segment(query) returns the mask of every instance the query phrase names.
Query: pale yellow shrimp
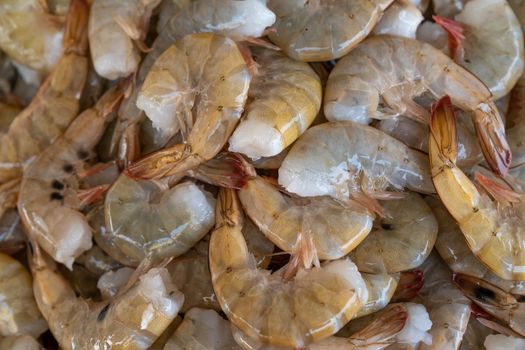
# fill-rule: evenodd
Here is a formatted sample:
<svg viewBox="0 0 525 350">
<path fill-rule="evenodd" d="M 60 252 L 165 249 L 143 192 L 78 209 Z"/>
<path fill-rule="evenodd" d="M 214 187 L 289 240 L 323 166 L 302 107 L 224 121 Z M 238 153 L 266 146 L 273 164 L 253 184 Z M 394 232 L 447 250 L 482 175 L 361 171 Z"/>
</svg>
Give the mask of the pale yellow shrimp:
<svg viewBox="0 0 525 350">
<path fill-rule="evenodd" d="M 25 226 L 48 254 L 71 269 L 74 259 L 92 247 L 92 236 L 91 229 L 85 217 L 80 211 L 81 207 L 93 200 L 96 196 L 101 194 L 102 187 L 98 186 L 90 191 L 82 193 L 80 189 L 80 175 L 87 167 L 87 163 L 94 148 L 102 136 L 113 115 L 111 112 L 120 101 L 128 84 L 124 82 L 116 85 L 105 94 L 94 107 L 85 111 L 75 119 L 63 135 L 44 151 L 25 169 L 18 201 L 18 210 Z"/>
<path fill-rule="evenodd" d="M 406 193 L 402 199 L 384 201 L 380 203 L 389 217 L 377 219 L 377 227 L 348 255 L 361 272 L 376 273 L 391 273 L 403 271 L 415 268 L 422 264 L 428 257 L 436 241 L 438 230 L 438 223 L 430 208 L 418 194 L 412 193 Z"/>
<path fill-rule="evenodd" d="M 129 1 L 111 0 L 95 0 L 91 7 L 88 30 L 91 57 L 97 73 L 107 79 L 115 79 L 128 76 L 137 70 L 141 59 L 140 50 L 136 43 L 141 43 L 147 33 L 150 18 L 153 11 L 161 0 L 133 0 Z"/>
<path fill-rule="evenodd" d="M 303 347 L 310 343 L 328 337 L 338 331 L 362 306 L 368 298 L 366 287 L 355 266 L 348 260 L 333 261 L 312 269 L 299 268 L 296 275 L 284 281 L 285 274 L 283 269 L 272 274 L 268 271 L 257 269 L 254 258 L 250 254 L 241 232 L 242 226 L 242 214 L 239 203 L 233 190 L 221 189 L 218 200 L 216 229 L 212 233 L 209 251 L 209 260 L 213 286 L 221 307 L 232 323 L 252 338 L 272 345 L 294 347 Z"/>
<path fill-rule="evenodd" d="M 35 0 L 4 0 L 0 5 L 0 48 L 9 56 L 18 62 L 43 73 L 48 73 L 58 62 L 63 49 L 67 50 L 67 48 L 62 46 L 62 38 L 68 34 L 64 34 L 64 19 L 60 16 L 54 16 L 49 13 L 45 1 Z"/>
<path fill-rule="evenodd" d="M 30 274 L 22 264 L 10 256 L 0 253 L 0 336 L 10 336 L 28 334 L 37 337 L 47 329 L 46 323 L 37 307 L 32 291 Z"/>
<path fill-rule="evenodd" d="M 39 89 L 38 93 L 29 106 L 20 113 L 11 124 L 8 131 L 0 137 L 0 183 L 19 177 L 22 173 L 22 166 L 32 157 L 40 153 L 58 137 L 62 135 L 73 119 L 77 116 L 80 96 L 86 79 L 88 62 L 86 55 L 87 44 L 86 29 L 88 13 L 88 6 L 84 0 L 73 0 L 71 4 L 69 11 L 64 39 L 64 53 L 46 80 Z"/>
<path fill-rule="evenodd" d="M 154 268 L 139 277 L 137 281 L 129 288 L 108 302 L 95 304 L 76 296 L 68 282 L 57 272 L 55 264 L 48 257 L 41 254 L 38 246 L 34 245 L 35 256 L 29 258 L 33 277 L 33 288 L 36 301 L 39 308 L 48 323 L 50 330 L 61 348 L 66 350 L 79 349 L 147 349 L 157 339 L 176 316 L 183 302 L 184 297 L 173 284 L 165 268 Z"/>
<path fill-rule="evenodd" d="M 493 273 L 473 254 L 468 245 L 466 240 L 457 224 L 447 211 L 439 199 L 432 197 L 428 197 L 425 199 L 431 207 L 438 220 L 439 226 L 439 233 L 436 242 L 435 247 L 437 251 L 453 272 L 466 274 L 480 278 L 495 285 L 504 290 L 513 294 L 525 295 L 525 281 L 511 281 L 502 279 Z"/>
<path fill-rule="evenodd" d="M 390 36 L 376 36 L 367 39 L 349 54 L 339 61 L 331 72 L 324 99 L 324 113 L 329 120 L 344 120 L 369 121 L 369 118 L 387 118 L 393 115 L 405 115 L 427 124 L 429 117 L 429 112 L 412 99 L 428 91 L 434 98 L 440 98 L 445 95 L 449 95 L 455 104 L 463 110 L 471 113 L 482 151 L 491 168 L 500 175 L 506 173 L 511 162 L 511 152 L 505 137 L 504 125 L 487 87 L 476 77 L 437 49 L 428 44 L 406 38 Z"/>
<path fill-rule="evenodd" d="M 457 222 L 471 250 L 487 267 L 499 277 L 508 280 L 525 280 L 525 249 L 523 249 L 523 241 L 525 222 L 525 202 L 523 194 L 515 193 L 485 178 L 485 187 L 497 199 L 493 201 L 485 191 L 478 189 L 456 164 L 457 152 L 457 146 L 453 108 L 449 99 L 445 97 L 436 105 L 431 122 L 431 134 L 429 148 L 432 176 L 436 190 L 448 211 Z"/>
<path fill-rule="evenodd" d="M 251 82 L 248 94 L 251 99 L 243 118 L 229 140 L 229 151 L 242 153 L 255 160 L 264 157 L 276 156 L 291 144 L 309 127 L 320 110 L 322 97 L 321 80 L 308 64 L 291 60 L 283 54 L 273 50 L 261 48 L 251 48 L 251 54 L 257 66 L 257 73 Z"/>
<path fill-rule="evenodd" d="M 301 61 L 326 61 L 342 57 L 351 50 L 369 34 L 382 15 L 384 10 L 391 4 L 392 0 L 357 1 L 353 0 L 329 0 L 291 1 L 269 0 L 268 7 L 276 14 L 277 18 L 273 31 L 269 33 L 269 38 L 292 58 Z"/>
<path fill-rule="evenodd" d="M 165 107 L 173 112 L 172 116 L 181 122 L 181 131 L 187 134 L 187 141 L 157 152 L 131 165 L 127 170 L 132 176 L 144 178 L 158 178 L 182 173 L 215 156 L 225 144 L 236 126 L 244 107 L 251 78 L 245 62 L 235 42 L 224 36 L 208 33 L 191 34 L 178 41 L 164 52 L 155 63 L 144 82 L 137 103 L 151 117 L 152 113 L 157 113 L 158 105 L 171 100 Z"/>
</svg>

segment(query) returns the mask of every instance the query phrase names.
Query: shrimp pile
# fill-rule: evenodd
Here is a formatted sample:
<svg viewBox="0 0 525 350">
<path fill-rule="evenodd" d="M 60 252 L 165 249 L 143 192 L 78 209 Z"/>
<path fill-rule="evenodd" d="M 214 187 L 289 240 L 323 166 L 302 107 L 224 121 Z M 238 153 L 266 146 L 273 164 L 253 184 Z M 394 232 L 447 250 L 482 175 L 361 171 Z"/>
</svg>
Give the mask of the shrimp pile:
<svg viewBox="0 0 525 350">
<path fill-rule="evenodd" d="M 525 59 L 524 52 L 525 0 L 5 0 L 0 2 L 0 350 L 38 349 L 165 350 L 525 350 Z"/>
</svg>

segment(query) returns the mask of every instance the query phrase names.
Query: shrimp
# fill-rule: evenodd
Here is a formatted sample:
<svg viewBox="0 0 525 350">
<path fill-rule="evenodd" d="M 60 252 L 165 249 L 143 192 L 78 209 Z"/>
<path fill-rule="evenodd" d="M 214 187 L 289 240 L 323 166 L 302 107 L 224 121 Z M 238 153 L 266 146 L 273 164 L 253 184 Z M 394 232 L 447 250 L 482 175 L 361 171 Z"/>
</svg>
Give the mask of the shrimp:
<svg viewBox="0 0 525 350">
<path fill-rule="evenodd" d="M 100 196 L 104 188 L 100 186 L 87 190 L 80 190 L 80 174 L 84 171 L 90 153 L 97 144 L 112 116 L 111 112 L 120 101 L 127 86 L 127 81 L 109 89 L 94 107 L 81 113 L 68 128 L 65 133 L 43 152 L 25 169 L 18 201 L 18 210 L 25 227 L 29 230 L 45 251 L 57 261 L 62 263 L 71 269 L 74 259 L 92 247 L 92 236 L 91 229 L 85 217 L 80 211 L 81 207 Z"/>
<path fill-rule="evenodd" d="M 509 336 L 507 336 L 500 334 L 496 335 L 489 335 L 485 340 L 484 345 L 486 348 L 486 350 L 519 350 L 525 348 L 525 339 Z"/>
<path fill-rule="evenodd" d="M 273 31 L 269 33 L 269 38 L 285 52 L 290 58 L 301 61 L 326 61 L 339 58 L 345 55 L 367 36 L 381 17 L 385 9 L 391 4 L 392 0 L 357 1 L 345 0 L 283 1 L 276 0 L 269 0 L 268 6 L 277 16 Z"/>
<path fill-rule="evenodd" d="M 368 292 L 368 300 L 358 312 L 354 316 L 354 318 L 362 317 L 376 312 L 386 307 L 392 298 L 398 286 L 398 281 L 399 277 L 395 277 L 387 274 L 375 274 L 361 273 L 361 275 L 366 284 Z"/>
<path fill-rule="evenodd" d="M 251 83 L 248 94 L 251 99 L 244 117 L 232 135 L 229 141 L 229 151 L 242 153 L 255 160 L 264 157 L 276 156 L 291 144 L 309 127 L 320 110 L 322 97 L 322 91 L 320 79 L 314 71 L 308 64 L 291 60 L 282 53 L 262 48 L 252 48 L 251 53 L 253 58 L 258 67 L 256 75 Z"/>
<path fill-rule="evenodd" d="M 245 62 L 234 41 L 226 37 L 209 33 L 189 35 L 178 41 L 164 52 L 155 63 L 144 82 L 137 101 L 137 106 L 145 110 L 146 114 L 160 121 L 168 115 L 181 122 L 181 132 L 186 133 L 191 129 L 185 142 L 159 151 L 131 165 L 127 170 L 133 177 L 148 178 L 158 178 L 182 173 L 195 167 L 201 163 L 214 157 L 224 146 L 234 129 L 240 117 L 246 101 L 249 84 L 251 78 Z"/>
<path fill-rule="evenodd" d="M 66 350 L 77 349 L 147 349 L 174 319 L 183 303 L 184 297 L 173 284 L 165 268 L 153 268 L 139 277 L 137 282 L 110 301 L 103 303 L 94 304 L 82 298 L 77 297 L 68 282 L 56 271 L 56 265 L 40 251 L 38 245 L 33 245 L 34 255 L 29 258 L 33 277 L 33 290 L 37 304 L 47 322 L 52 333 L 61 348 Z"/>
<path fill-rule="evenodd" d="M 373 34 L 378 35 L 385 34 L 401 36 L 414 39 L 416 38 L 416 32 L 419 25 L 423 20 L 424 18 L 420 10 L 413 4 L 405 0 L 399 0 L 393 2 L 386 10 L 378 23 L 373 30 Z"/>
<path fill-rule="evenodd" d="M 242 224 L 242 212 L 234 191 L 230 189 L 221 189 L 218 200 L 216 229 L 212 233 L 209 250 L 209 263 L 213 286 L 221 307 L 232 323 L 252 338 L 272 345 L 294 347 L 303 347 L 307 344 L 328 337 L 338 331 L 362 306 L 368 298 L 366 286 L 355 265 L 348 260 L 331 261 L 319 267 L 309 269 L 299 268 L 295 276 L 290 276 L 289 269 L 282 269 L 272 274 L 265 270 L 257 269 L 253 258 L 248 251 L 246 244 L 241 232 Z M 298 258 L 307 264 L 309 252 L 298 252 Z"/>
<path fill-rule="evenodd" d="M 164 350 L 188 350 L 192 349 L 223 350 L 238 350 L 242 349 L 237 344 L 234 339 L 231 332 L 229 322 L 223 319 L 216 311 L 197 308 L 193 308 L 184 314 L 184 319 L 165 345 Z"/>
<path fill-rule="evenodd" d="M 16 61 L 40 72 L 44 74 L 48 73 L 58 63 L 63 51 L 68 49 L 62 44 L 63 37 L 67 37 L 67 28 L 64 33 L 64 26 L 63 17 L 50 15 L 47 11 L 47 7 L 44 2 L 37 0 L 5 0 L 0 5 L 0 48 L 10 57 Z"/>
<path fill-rule="evenodd" d="M 525 295 L 525 281 L 512 281 L 501 279 L 493 273 L 477 259 L 470 249 L 460 229 L 454 220 L 447 211 L 439 199 L 427 196 L 426 201 L 431 206 L 434 213 L 438 219 L 439 227 L 439 232 L 435 246 L 437 251 L 453 272 L 466 274 L 477 277 L 494 284 L 500 288 L 513 294 Z"/>
<path fill-rule="evenodd" d="M 206 235 L 213 226 L 215 200 L 211 194 L 190 181 L 183 182 L 170 189 L 165 188 L 154 182 L 146 181 L 136 181 L 123 173 L 107 192 L 104 204 L 105 224 L 105 231 L 99 233 L 96 238 L 100 245 L 109 255 L 122 264 L 136 266 L 144 258 L 160 259 L 179 256 L 187 251 Z"/>
<path fill-rule="evenodd" d="M 29 335 L 25 334 L 26 335 L 15 336 L 11 336 L 4 338 L 0 338 L 0 350 L 43 350 L 42 346 L 39 344 L 35 338 Z"/>
<path fill-rule="evenodd" d="M 448 211 L 457 222 L 466 239 L 471 250 L 491 271 L 501 278 L 509 280 L 525 280 L 525 255 L 522 251 L 525 203 L 523 197 L 484 177 L 478 177 L 481 183 L 497 200 L 493 201 L 485 191 L 477 188 L 456 164 L 457 148 L 453 109 L 449 98 L 445 97 L 435 105 L 431 122 L 431 133 L 429 149 L 432 177 L 436 190 Z"/>
<path fill-rule="evenodd" d="M 488 313 L 504 323 L 511 329 L 522 337 L 525 337 L 525 303 L 519 301 L 511 294 L 502 290 L 489 282 L 484 281 L 475 277 L 461 274 L 454 274 L 453 280 L 457 287 L 470 299 Z"/>
<path fill-rule="evenodd" d="M 441 18 L 435 18 L 436 22 L 442 25 L 449 33 L 449 44 L 452 48 L 450 54 L 456 62 L 467 69 L 480 79 L 489 89 L 495 100 L 509 93 L 522 73 L 524 66 L 524 49 L 522 29 L 518 20 L 506 0 L 473 0 L 466 3 L 462 11 L 455 16 L 455 23 Z"/>
<path fill-rule="evenodd" d="M 36 305 L 31 288 L 31 276 L 23 265 L 13 258 L 0 252 L 0 336 L 11 336 L 27 334 L 37 337 L 42 333 L 47 330 L 47 325 Z"/>
<path fill-rule="evenodd" d="M 64 133 L 69 124 L 77 116 L 80 96 L 86 79 L 88 62 L 86 57 L 87 41 L 85 30 L 88 14 L 88 6 L 84 0 L 73 0 L 68 13 L 66 31 L 64 37 L 64 53 L 46 80 L 39 89 L 36 97 L 32 100 L 31 104 L 20 113 L 11 124 L 8 131 L 0 137 L 0 184 L 21 176 L 23 163 L 29 161 L 31 157 L 37 155 Z"/>
<path fill-rule="evenodd" d="M 152 11 L 158 6 L 161 0 L 134 0 L 130 1 L 108 0 L 95 0 L 91 8 L 88 29 L 91 56 L 96 72 L 101 76 L 108 79 L 115 79 L 128 76 L 137 70 L 141 59 L 140 52 L 135 42 L 141 42 L 146 35 Z"/>
<path fill-rule="evenodd" d="M 438 229 L 438 223 L 430 208 L 418 194 L 408 192 L 402 199 L 385 201 L 381 203 L 389 217 L 378 220 L 377 226 L 349 255 L 350 259 L 357 265 L 360 272 L 377 273 L 391 273 L 403 271 L 415 268 L 422 264 L 431 252 L 437 237 Z"/>
<path fill-rule="evenodd" d="M 345 201 L 352 198 L 372 208 L 378 205 L 371 203 L 368 197 L 389 197 L 382 192 L 389 186 L 400 190 L 406 187 L 415 191 L 429 193 L 434 191 L 430 176 L 429 165 L 425 154 L 411 149 L 395 139 L 372 127 L 350 122 L 329 122 L 310 128 L 293 146 L 279 169 L 279 182 L 288 191 L 303 196 L 328 196 Z"/>
<path fill-rule="evenodd" d="M 427 92 L 438 99 L 447 94 L 451 96 L 453 102 L 463 110 L 471 113 L 482 151 L 490 167 L 499 174 L 505 174 L 511 162 L 511 152 L 507 142 L 503 123 L 489 91 L 481 81 L 441 52 L 430 45 L 412 39 L 390 36 L 376 36 L 366 40 L 348 55 L 339 61 L 331 73 L 327 84 L 324 102 L 324 113 L 329 120 L 348 120 L 367 121 L 371 118 L 384 118 L 401 114 L 424 123 L 429 121 L 429 112 L 411 99 Z M 378 109 L 380 100 L 385 107 Z M 376 69 L 368 69 L 372 63 Z"/>
</svg>

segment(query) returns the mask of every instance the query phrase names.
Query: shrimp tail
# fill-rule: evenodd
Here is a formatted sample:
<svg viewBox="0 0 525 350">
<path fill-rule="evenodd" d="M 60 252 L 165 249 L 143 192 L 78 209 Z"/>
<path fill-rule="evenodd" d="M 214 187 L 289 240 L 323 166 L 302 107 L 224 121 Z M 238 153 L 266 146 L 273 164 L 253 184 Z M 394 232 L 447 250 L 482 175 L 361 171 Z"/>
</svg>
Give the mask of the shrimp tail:
<svg viewBox="0 0 525 350">
<path fill-rule="evenodd" d="M 89 3 L 85 0 L 72 0 L 70 4 L 67 16 L 67 21 L 64 35 L 63 44 L 66 53 L 75 53 L 79 55 L 85 55 L 87 48 L 87 43 L 88 39 L 87 34 L 87 28 L 89 13 Z"/>
<path fill-rule="evenodd" d="M 352 344 L 358 346 L 359 348 L 364 347 L 372 346 L 375 344 L 383 344 L 388 343 L 388 341 L 402 330 L 408 319 L 408 313 L 401 304 L 389 306 L 376 317 L 373 320 L 367 327 L 352 335 L 349 339 Z"/>
<path fill-rule="evenodd" d="M 439 172 L 444 166 L 455 167 L 458 153 L 457 144 L 458 146 L 456 124 L 454 110 L 449 96 L 445 96 L 432 105 L 432 112 L 430 124 L 430 142 L 432 147 L 432 141 L 437 147 L 437 155 L 430 156 L 430 162 L 432 173 L 433 175 Z"/>
<path fill-rule="evenodd" d="M 404 302 L 409 301 L 415 298 L 419 293 L 424 284 L 424 276 L 423 271 L 419 270 L 412 270 L 414 271 L 401 272 L 399 281 L 396 289 L 392 298 L 392 302 Z"/>
<path fill-rule="evenodd" d="M 188 175 L 204 182 L 217 186 L 238 189 L 243 188 L 246 184 L 248 180 L 256 176 L 256 172 L 252 165 L 243 158 L 240 154 L 229 152 L 222 152 L 214 158 L 200 165 L 196 168 L 190 171 Z"/>
<path fill-rule="evenodd" d="M 498 202 L 503 204 L 507 204 L 516 203 L 520 202 L 521 194 L 518 193 L 509 188 L 502 185 L 498 183 L 493 180 L 486 177 L 477 171 L 475 174 L 475 178 L 480 185 Z"/>
<path fill-rule="evenodd" d="M 453 20 L 446 18 L 438 16 L 432 16 L 435 23 L 442 27 L 448 34 L 448 40 L 450 56 L 455 60 L 457 60 L 463 51 L 463 40 L 465 40 L 464 31 L 463 26 L 459 23 Z"/>
</svg>

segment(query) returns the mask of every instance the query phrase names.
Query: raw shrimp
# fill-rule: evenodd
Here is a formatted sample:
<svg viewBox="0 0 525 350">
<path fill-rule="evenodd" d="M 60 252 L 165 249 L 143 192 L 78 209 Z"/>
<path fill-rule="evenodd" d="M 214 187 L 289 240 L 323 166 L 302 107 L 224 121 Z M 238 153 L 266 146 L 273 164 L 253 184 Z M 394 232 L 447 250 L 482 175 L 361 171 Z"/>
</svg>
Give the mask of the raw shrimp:
<svg viewBox="0 0 525 350">
<path fill-rule="evenodd" d="M 436 240 L 438 229 L 438 223 L 430 208 L 418 194 L 412 193 L 406 193 L 402 199 L 380 202 L 389 217 L 377 219 L 377 226 L 349 255 L 350 259 L 357 265 L 360 272 L 377 273 L 391 273 L 403 271 L 415 268 L 422 264 L 430 253 Z"/>
<path fill-rule="evenodd" d="M 515 332 L 525 338 L 525 303 L 519 301 L 511 294 L 504 291 L 492 284 L 472 276 L 460 274 L 454 274 L 453 279 L 458 288 L 470 299 L 484 310 L 510 327 Z"/>
<path fill-rule="evenodd" d="M 73 0 L 69 11 L 66 30 L 64 38 L 64 53 L 46 80 L 39 89 L 37 96 L 32 100 L 31 104 L 20 113 L 11 124 L 7 133 L 0 135 L 0 183 L 19 177 L 22 172 L 23 163 L 41 152 L 57 138 L 63 134 L 73 119 L 77 116 L 80 96 L 86 79 L 88 62 L 86 57 L 87 41 L 85 30 L 87 24 L 88 8 L 84 0 Z"/>
<path fill-rule="evenodd" d="M 499 174 L 505 174 L 511 162 L 511 153 L 505 137 L 504 126 L 498 111 L 491 97 L 491 93 L 481 81 L 444 54 L 430 45 L 412 39 L 390 36 L 376 36 L 366 40 L 344 58 L 340 60 L 332 71 L 327 86 L 324 101 L 324 113 L 329 120 L 352 120 L 366 122 L 371 118 L 385 118 L 401 114 L 424 123 L 429 121 L 429 112 L 411 99 L 427 92 L 437 98 L 448 94 L 456 105 L 471 114 L 483 153 L 491 168 Z M 371 65 L 376 68 L 369 69 Z"/>
<path fill-rule="evenodd" d="M 519 350 L 525 348 L 525 339 L 510 336 L 506 336 L 501 334 L 495 335 L 489 335 L 485 340 L 484 345 L 486 348 L 486 350 Z"/>
<path fill-rule="evenodd" d="M 319 267 L 308 269 L 297 266 L 298 270 L 295 276 L 291 276 L 287 267 L 271 274 L 269 271 L 257 269 L 254 258 L 250 255 L 241 232 L 242 224 L 242 214 L 239 203 L 233 190 L 221 189 L 218 200 L 216 226 L 210 241 L 209 260 L 213 286 L 221 307 L 232 323 L 252 338 L 272 345 L 294 347 L 303 347 L 307 344 L 327 337 L 338 331 L 362 306 L 368 298 L 366 286 L 355 265 L 348 260 L 331 261 Z M 307 265 L 309 251 L 298 251 L 298 258 Z"/>
<path fill-rule="evenodd" d="M 427 197 L 426 201 L 432 208 L 438 220 L 439 226 L 439 232 L 435 246 L 437 251 L 453 272 L 466 274 L 477 277 L 493 284 L 506 291 L 514 294 L 525 295 L 525 281 L 510 281 L 499 278 L 477 259 L 470 249 L 460 229 L 454 220 L 447 211 L 439 199 L 432 197 Z"/>
<path fill-rule="evenodd" d="M 147 349 L 165 329 L 177 315 L 178 311 L 182 305 L 184 297 L 173 284 L 166 269 L 162 268 L 153 268 L 139 277 L 137 281 L 129 288 L 108 302 L 95 304 L 76 296 L 73 290 L 66 280 L 57 272 L 55 264 L 46 256 L 41 255 L 38 245 L 33 245 L 35 254 L 30 260 L 33 277 L 33 289 L 37 304 L 47 322 L 52 333 L 61 348 L 66 350 L 79 349 Z"/>
<path fill-rule="evenodd" d="M 374 26 L 373 34 L 378 35 L 385 34 L 401 36 L 414 39 L 416 38 L 416 32 L 419 25 L 423 20 L 424 18 L 420 10 L 413 4 L 405 0 L 399 0 L 393 2 L 384 13 L 381 19 L 375 27 Z"/>
<path fill-rule="evenodd" d="M 112 257 L 123 264 L 137 266 L 142 259 L 149 257 L 155 260 L 170 257 L 176 257 L 186 252 L 208 233 L 214 223 L 214 212 L 215 200 L 211 194 L 190 181 L 183 182 L 170 189 L 159 187 L 158 183 L 149 181 L 135 180 L 123 173 L 109 190 L 105 198 L 104 208 L 106 227 L 105 232 L 101 232 L 96 239 L 99 244 L 104 241 L 101 247 Z"/>
<path fill-rule="evenodd" d="M 15 336 L 11 336 L 4 338 L 0 338 L 0 350 L 43 350 L 42 346 L 39 344 L 35 338 L 29 335 L 25 334 L 26 335 Z"/>
<path fill-rule="evenodd" d="M 16 61 L 29 67 L 45 74 L 49 72 L 58 62 L 63 50 L 62 42 L 62 38 L 68 35 L 63 33 L 64 29 L 63 17 L 55 16 L 48 13 L 46 8 L 45 1 L 35 0 L 4 0 L 0 5 L 0 48 L 10 57 Z"/>
<path fill-rule="evenodd" d="M 94 67 L 99 75 L 108 79 L 115 79 L 128 76 L 137 70 L 141 59 L 139 48 L 135 42 L 142 42 L 147 32 L 152 11 L 156 8 L 161 0 L 133 0 L 129 1 L 111 0 L 95 0 L 91 8 L 88 30 L 91 55 Z"/>
<path fill-rule="evenodd" d="M 167 118 L 180 121 L 181 132 L 187 135 L 187 142 L 163 149 L 131 165 L 128 170 L 133 176 L 143 178 L 159 178 L 175 174 L 180 174 L 215 156 L 225 144 L 236 126 L 244 107 L 251 78 L 246 64 L 235 42 L 224 36 L 208 33 L 188 35 L 171 46 L 159 57 L 146 77 L 137 101 L 137 106 L 145 111 L 148 116 L 168 128 L 172 124 Z M 162 129 L 166 132 L 173 132 L 168 129 Z"/>
<path fill-rule="evenodd" d="M 276 14 L 277 19 L 272 30 L 269 34 L 270 39 L 284 51 L 291 58 L 301 61 L 326 61 L 342 57 L 350 51 L 367 36 L 381 17 L 384 10 L 391 4 L 392 0 L 357 1 L 351 0 L 329 0 L 293 1 L 269 0 L 268 7 Z"/>
<path fill-rule="evenodd" d="M 322 91 L 320 79 L 314 71 L 308 64 L 291 60 L 283 54 L 273 50 L 261 48 L 252 48 L 251 53 L 257 67 L 257 73 L 251 83 L 248 94 L 251 101 L 241 122 L 232 135 L 229 141 L 229 150 L 233 152 L 240 152 L 255 160 L 264 157 L 276 156 L 291 144 L 309 127 L 320 110 L 322 97 Z"/>
<path fill-rule="evenodd" d="M 423 344 L 418 348 L 421 350 L 440 349 L 457 350 L 461 344 L 471 313 L 470 308 L 471 302 L 453 284 L 451 280 L 451 272 L 437 254 L 433 252 L 420 268 L 424 271 L 425 283 L 419 294 L 422 302 L 426 307 L 429 313 L 430 320 L 432 321 L 432 327 L 429 332 L 432 336 L 432 345 Z"/>
<path fill-rule="evenodd" d="M 258 0 L 194 0 L 171 18 L 157 37 L 150 52 L 144 58 L 139 69 L 133 92 L 123 103 L 119 111 L 119 117 L 112 140 L 110 149 L 114 152 L 118 146 L 121 159 L 124 155 L 129 158 L 125 151 L 130 148 L 129 133 L 133 133 L 143 119 L 144 114 L 136 105 L 137 97 L 145 78 L 160 55 L 176 41 L 191 33 L 208 32 L 213 32 L 227 36 L 237 41 L 262 36 L 265 29 L 273 24 L 276 16 L 265 6 L 265 2 Z M 198 61 L 202 61 L 202 57 L 198 57 Z"/>
<path fill-rule="evenodd" d="M 361 275 L 366 284 L 368 292 L 368 300 L 358 312 L 354 315 L 354 319 L 371 314 L 386 307 L 392 298 L 398 286 L 398 281 L 399 277 L 395 277 L 387 274 L 374 274 L 362 273 Z"/>
<path fill-rule="evenodd" d="M 525 223 L 525 201 L 523 195 L 514 192 L 484 177 L 478 178 L 484 186 L 485 190 L 477 188 L 456 164 L 457 152 L 457 145 L 453 109 L 449 98 L 445 97 L 436 104 L 431 122 L 431 134 L 429 148 L 432 176 L 435 187 L 443 203 L 458 224 L 465 237 L 470 248 L 477 257 L 491 270 L 499 277 L 508 280 L 525 280 L 525 252 L 522 248 Z M 490 191 L 490 194 L 496 196 L 497 200 L 493 201 L 485 191 Z"/>
<path fill-rule="evenodd" d="M 304 236 L 311 240 L 317 255 L 321 260 L 331 260 L 343 257 L 365 239 L 372 227 L 373 219 L 373 214 L 364 208 L 357 204 L 345 206 L 329 198 L 317 198 L 305 199 L 290 197 L 280 192 L 277 188 L 260 177 L 254 177 L 248 181 L 246 185 L 239 190 L 239 198 L 247 214 L 271 242 L 284 251 L 291 252 L 297 245 L 299 240 Z"/>
<path fill-rule="evenodd" d="M 240 350 L 232 335 L 229 322 L 221 317 L 216 311 L 197 308 L 193 308 L 184 314 L 184 319 L 165 345 L 164 350 L 189 350 L 193 349 L 212 350 Z"/>
<path fill-rule="evenodd" d="M 18 209 L 22 220 L 25 226 L 32 234 L 45 251 L 49 253 L 55 260 L 64 264 L 71 269 L 74 259 L 92 247 L 92 236 L 91 229 L 85 217 L 80 211 L 81 207 L 100 196 L 103 188 L 99 186 L 88 190 L 80 190 L 80 174 L 84 171 L 91 152 L 100 139 L 110 119 L 112 109 L 118 104 L 127 86 L 127 82 L 116 85 L 105 94 L 94 107 L 81 113 L 68 128 L 65 133 L 43 152 L 25 169 L 18 201 Z"/>
<path fill-rule="evenodd" d="M 46 323 L 36 305 L 31 288 L 31 276 L 23 265 L 13 258 L 0 252 L 0 336 L 9 336 L 27 334 L 37 337 L 47 329 Z"/>
<path fill-rule="evenodd" d="M 411 149 L 395 139 L 372 127 L 351 122 L 329 122 L 311 128 L 295 143 L 283 162 L 279 172 L 279 182 L 287 191 L 304 196 L 320 196 L 327 195 L 338 199 L 347 200 L 353 198 L 365 203 L 369 202 L 365 195 L 371 197 L 384 195 L 383 191 L 389 186 L 399 190 L 407 187 L 412 190 L 427 193 L 434 191 L 430 178 L 429 164 L 425 154 Z"/>
</svg>

